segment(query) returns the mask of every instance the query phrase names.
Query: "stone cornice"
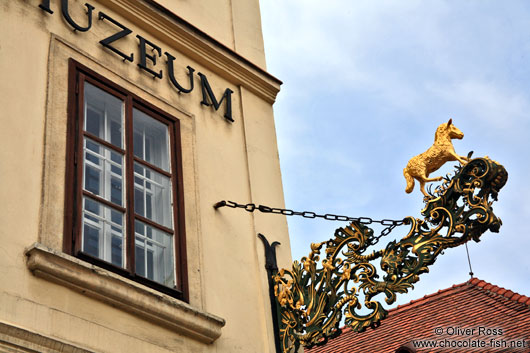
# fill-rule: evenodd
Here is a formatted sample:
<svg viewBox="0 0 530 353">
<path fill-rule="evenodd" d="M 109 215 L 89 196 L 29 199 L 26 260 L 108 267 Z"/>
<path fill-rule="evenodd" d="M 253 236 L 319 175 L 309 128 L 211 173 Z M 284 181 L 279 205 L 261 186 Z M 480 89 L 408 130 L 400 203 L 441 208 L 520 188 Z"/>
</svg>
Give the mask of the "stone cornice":
<svg viewBox="0 0 530 353">
<path fill-rule="evenodd" d="M 38 243 L 36 243 L 26 250 L 27 266 L 35 276 L 57 283 L 80 292 L 86 295 L 136 315 L 152 323 L 164 326 L 174 330 L 179 333 L 205 343 L 211 343 L 221 336 L 221 329 L 225 324 L 225 320 L 214 315 L 202 311 L 186 303 L 150 289 L 106 270 L 90 264 L 69 255 L 48 248 Z"/>
<path fill-rule="evenodd" d="M 59 339 L 30 331 L 12 324 L 0 321 L 0 351 L 5 352 L 31 352 L 54 353 L 62 352 L 77 353 L 94 353 L 88 350 L 63 341 Z"/>
<path fill-rule="evenodd" d="M 262 69 L 252 63 L 171 12 L 151 0 L 139 0 L 135 1 L 125 0 L 99 0 L 97 1 L 111 9 L 152 35 L 157 39 L 163 41 L 181 53 L 191 58 L 234 84 L 244 87 L 269 103 L 273 104 L 282 82 Z"/>
</svg>

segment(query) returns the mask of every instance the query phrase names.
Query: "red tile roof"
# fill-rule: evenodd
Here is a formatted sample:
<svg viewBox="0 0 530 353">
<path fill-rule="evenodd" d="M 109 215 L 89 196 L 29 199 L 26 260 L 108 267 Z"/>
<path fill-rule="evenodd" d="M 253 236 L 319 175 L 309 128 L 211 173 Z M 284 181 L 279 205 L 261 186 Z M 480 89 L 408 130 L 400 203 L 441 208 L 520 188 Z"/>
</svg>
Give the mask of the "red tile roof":
<svg viewBox="0 0 530 353">
<path fill-rule="evenodd" d="M 377 329 L 368 329 L 362 333 L 357 333 L 348 328 L 343 328 L 343 333 L 323 346 L 305 349 L 304 353 L 394 353 L 402 346 L 411 347 L 410 352 L 520 352 L 530 352 L 530 298 L 475 278 L 468 281 L 437 292 L 389 310 L 389 314 Z M 483 348 L 470 348 L 481 344 Z M 438 331 L 443 331 L 438 336 Z"/>
</svg>

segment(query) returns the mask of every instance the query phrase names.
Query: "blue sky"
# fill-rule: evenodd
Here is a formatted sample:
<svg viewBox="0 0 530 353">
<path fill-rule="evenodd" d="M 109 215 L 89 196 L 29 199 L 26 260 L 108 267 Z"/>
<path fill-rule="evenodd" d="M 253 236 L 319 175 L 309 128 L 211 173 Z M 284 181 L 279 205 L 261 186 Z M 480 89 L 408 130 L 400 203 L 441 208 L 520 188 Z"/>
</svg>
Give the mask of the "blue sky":
<svg viewBox="0 0 530 353">
<path fill-rule="evenodd" d="M 464 140 L 454 140 L 455 150 L 462 156 L 474 150 L 474 157 L 487 155 L 503 164 L 509 172 L 509 181 L 501 192 L 493 210 L 504 222 L 499 234 L 486 232 L 479 243 L 468 242 L 475 277 L 530 296 L 530 233 L 527 228 L 530 218 L 530 160 L 530 3 L 523 1 L 439 1 L 373 1 L 261 0 L 261 10 L 268 71 L 284 82 L 274 107 L 286 207 L 301 211 L 397 219 L 407 216 L 419 217 L 423 207 L 422 196 L 417 186 L 412 194 L 406 194 L 402 171 L 410 158 L 426 150 L 432 144 L 436 127 L 450 118 L 465 133 Z M 469 280 L 466 252 L 464 246 L 446 250 L 410 293 L 398 297 L 399 304 Z M 327 240 L 342 223 L 288 217 L 293 259 L 308 255 L 310 243 Z M 403 227 L 394 230 L 387 241 L 405 236 L 407 229 Z M 434 175 L 444 175 L 452 170 L 453 162 Z"/>
</svg>

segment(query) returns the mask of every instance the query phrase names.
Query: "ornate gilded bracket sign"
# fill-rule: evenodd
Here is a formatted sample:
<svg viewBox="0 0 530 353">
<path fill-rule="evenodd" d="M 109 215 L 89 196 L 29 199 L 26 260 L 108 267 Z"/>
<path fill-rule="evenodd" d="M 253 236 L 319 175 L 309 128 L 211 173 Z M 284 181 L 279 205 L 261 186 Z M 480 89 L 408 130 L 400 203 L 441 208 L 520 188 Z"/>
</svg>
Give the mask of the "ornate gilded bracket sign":
<svg viewBox="0 0 530 353">
<path fill-rule="evenodd" d="M 359 333 L 370 327 L 375 328 L 388 314 L 381 303 L 382 299 L 389 305 L 395 302 L 397 293 L 406 293 L 419 279 L 419 275 L 429 271 L 428 267 L 434 263 L 443 250 L 461 245 L 472 239 L 478 242 L 482 234 L 488 230 L 498 232 L 502 221 L 493 213 L 492 204 L 507 180 L 508 174 L 503 166 L 487 157 L 471 159 L 456 155 L 450 138 L 460 138 L 464 135 L 449 122 L 438 127 L 434 145 L 426 152 L 411 159 L 404 171 L 409 186 L 411 181 L 407 175 L 418 179 L 424 196 L 425 207 L 421 212 L 423 219 L 408 217 L 404 219 L 404 224 L 410 226 L 407 234 L 399 241 L 391 241 L 384 249 L 368 251 L 377 240 L 372 229 L 356 221 L 336 230 L 333 239 L 320 243 L 312 244 L 309 255 L 293 263 L 292 269 L 281 269 L 274 277 L 274 289 L 280 312 L 280 338 L 283 353 L 298 351 L 300 344 L 306 347 L 325 344 L 327 340 L 340 334 L 339 325 L 344 314 L 346 324 Z M 429 178 L 429 174 L 451 159 L 461 161 L 453 176 L 444 178 L 442 183 L 431 193 L 424 190 L 424 183 L 441 178 Z M 378 263 L 382 274 L 375 268 Z M 412 187 L 408 186 L 407 191 L 412 191 Z"/>
</svg>

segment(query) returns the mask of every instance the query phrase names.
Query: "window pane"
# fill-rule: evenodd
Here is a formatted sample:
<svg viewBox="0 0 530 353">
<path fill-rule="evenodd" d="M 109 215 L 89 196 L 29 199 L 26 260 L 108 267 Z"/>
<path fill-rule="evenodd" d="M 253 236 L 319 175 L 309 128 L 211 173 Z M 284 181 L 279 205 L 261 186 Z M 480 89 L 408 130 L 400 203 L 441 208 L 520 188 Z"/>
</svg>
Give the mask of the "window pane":
<svg viewBox="0 0 530 353">
<path fill-rule="evenodd" d="M 85 137 L 84 142 L 84 189 L 120 206 L 124 206 L 123 156 L 119 153 Z"/>
<path fill-rule="evenodd" d="M 171 183 L 170 178 L 158 173 L 147 167 L 135 162 L 134 167 L 134 198 L 135 212 L 139 215 L 145 217 L 166 227 L 173 228 L 172 221 L 172 201 Z"/>
<path fill-rule="evenodd" d="M 134 109 L 133 112 L 133 137 L 134 155 L 164 170 L 169 172 L 169 142 L 168 127 L 164 124 L 150 117 L 141 111 Z"/>
<path fill-rule="evenodd" d="M 116 97 L 85 81 L 85 99 L 84 103 L 85 113 L 85 131 L 97 136 L 102 139 L 118 147 L 122 148 L 123 144 L 123 101 Z"/>
<path fill-rule="evenodd" d="M 109 262 L 120 267 L 124 267 L 124 260 L 125 253 L 124 240 L 124 214 L 89 198 L 83 197 L 83 204 L 82 250 L 82 251 L 93 256 Z"/>
<path fill-rule="evenodd" d="M 137 274 L 172 288 L 175 287 L 174 255 L 173 235 L 163 232 L 140 221 L 135 221 L 135 261 Z"/>
</svg>

